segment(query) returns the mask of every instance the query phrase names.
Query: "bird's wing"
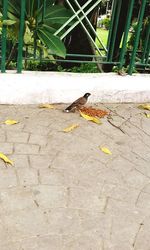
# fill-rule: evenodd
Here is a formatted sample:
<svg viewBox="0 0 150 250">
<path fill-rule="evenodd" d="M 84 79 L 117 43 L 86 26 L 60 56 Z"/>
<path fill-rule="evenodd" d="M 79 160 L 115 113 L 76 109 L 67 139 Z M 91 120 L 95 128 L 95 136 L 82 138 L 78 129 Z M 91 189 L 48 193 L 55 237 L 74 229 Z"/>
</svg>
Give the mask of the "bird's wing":
<svg viewBox="0 0 150 250">
<path fill-rule="evenodd" d="M 84 105 L 85 104 L 87 100 L 83 97 L 81 97 L 79 98 L 73 102 L 70 106 L 66 108 L 66 110 L 70 110 L 75 107 L 82 105 Z"/>
<path fill-rule="evenodd" d="M 85 104 L 87 100 L 83 97 L 78 98 L 76 101 L 73 102 L 74 105 L 84 105 Z"/>
</svg>

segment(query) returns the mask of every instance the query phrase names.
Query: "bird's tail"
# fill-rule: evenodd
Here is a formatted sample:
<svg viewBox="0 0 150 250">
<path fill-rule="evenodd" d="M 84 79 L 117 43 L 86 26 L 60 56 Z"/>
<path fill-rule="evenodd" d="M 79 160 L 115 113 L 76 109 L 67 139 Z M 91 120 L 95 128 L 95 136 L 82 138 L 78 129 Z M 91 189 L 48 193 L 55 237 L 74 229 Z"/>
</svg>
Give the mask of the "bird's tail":
<svg viewBox="0 0 150 250">
<path fill-rule="evenodd" d="M 72 104 L 65 109 L 66 112 L 70 112 L 72 110 L 73 106 Z"/>
</svg>

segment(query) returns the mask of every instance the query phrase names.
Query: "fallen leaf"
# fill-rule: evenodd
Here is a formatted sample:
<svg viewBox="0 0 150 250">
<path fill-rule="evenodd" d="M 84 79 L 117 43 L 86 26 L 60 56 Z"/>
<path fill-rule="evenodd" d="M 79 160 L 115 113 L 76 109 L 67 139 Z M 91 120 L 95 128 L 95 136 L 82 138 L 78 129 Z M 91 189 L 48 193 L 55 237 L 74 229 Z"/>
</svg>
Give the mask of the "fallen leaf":
<svg viewBox="0 0 150 250">
<path fill-rule="evenodd" d="M 121 69 L 122 70 L 118 70 L 118 75 L 125 76 L 128 74 L 123 70 Z"/>
<path fill-rule="evenodd" d="M 91 116 L 87 115 L 80 111 L 80 115 L 85 119 L 89 121 L 91 121 L 97 124 L 102 124 L 100 120 L 98 118 Z"/>
<path fill-rule="evenodd" d="M 13 161 L 10 160 L 7 156 L 2 153 L 0 153 L 0 159 L 1 159 L 6 163 L 13 165 L 14 165 Z"/>
<path fill-rule="evenodd" d="M 107 154 L 111 155 L 112 153 L 108 148 L 104 147 L 100 147 L 101 151 L 105 153 L 106 154 Z"/>
<path fill-rule="evenodd" d="M 150 104 L 142 104 L 138 106 L 138 108 L 148 110 L 150 110 Z"/>
<path fill-rule="evenodd" d="M 3 122 L 4 124 L 9 125 L 13 125 L 19 123 L 19 121 L 13 120 L 7 120 Z"/>
<path fill-rule="evenodd" d="M 76 128 L 80 126 L 78 124 L 74 124 L 70 126 L 64 129 L 63 128 L 63 132 L 67 132 L 66 133 L 70 132 Z"/>
<path fill-rule="evenodd" d="M 41 108 L 54 109 L 55 109 L 55 106 L 51 104 L 42 104 L 38 107 Z"/>
<path fill-rule="evenodd" d="M 150 118 L 150 114 L 145 113 L 145 116 L 148 118 Z"/>
</svg>

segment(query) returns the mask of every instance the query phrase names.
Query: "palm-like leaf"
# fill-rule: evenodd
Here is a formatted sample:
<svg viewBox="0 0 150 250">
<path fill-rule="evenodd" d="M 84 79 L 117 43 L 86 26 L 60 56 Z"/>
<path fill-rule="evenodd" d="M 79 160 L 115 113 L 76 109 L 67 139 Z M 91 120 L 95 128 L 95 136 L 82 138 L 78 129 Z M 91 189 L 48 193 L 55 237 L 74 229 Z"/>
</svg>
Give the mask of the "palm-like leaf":
<svg viewBox="0 0 150 250">
<path fill-rule="evenodd" d="M 44 7 L 42 0 L 41 3 L 40 5 L 38 0 L 27 0 L 26 3 L 25 16 L 25 20 L 31 32 L 28 32 L 28 34 L 32 34 L 32 36 L 36 34 L 36 39 L 42 41 L 40 42 L 50 50 L 52 54 L 57 55 L 61 57 L 65 57 L 66 51 L 65 47 L 63 43 L 58 36 L 54 36 L 55 31 L 71 17 L 72 13 L 64 7 L 59 5 L 54 5 L 55 1 L 53 0 L 47 0 Z M 8 19 L 16 21 L 14 24 L 14 30 L 17 30 L 19 27 L 20 18 L 21 6 L 21 1 L 19 0 L 12 0 L 8 1 Z M 0 0 L 0 11 L 2 11 L 3 4 L 3 0 Z M 24 36 L 26 36 L 26 26 L 27 28 L 26 24 L 25 27 Z M 16 37 L 18 36 L 18 32 L 16 32 Z M 45 6 L 45 13 L 43 11 L 43 10 Z M 24 41 L 26 40 L 25 38 Z"/>
<path fill-rule="evenodd" d="M 71 16 L 71 12 L 63 7 L 63 6 L 56 5 L 54 6 L 49 6 L 46 10 L 44 17 L 44 23 L 46 23 L 48 25 L 59 23 L 60 24 L 64 24 Z M 42 14 L 41 12 L 38 18 L 39 23 L 42 19 Z"/>
<path fill-rule="evenodd" d="M 63 43 L 58 37 L 54 35 L 49 32 L 44 28 L 39 28 L 37 32 L 37 34 L 39 38 L 45 46 L 49 49 L 52 54 L 55 54 L 61 57 L 65 57 L 66 51 L 65 47 Z"/>
</svg>

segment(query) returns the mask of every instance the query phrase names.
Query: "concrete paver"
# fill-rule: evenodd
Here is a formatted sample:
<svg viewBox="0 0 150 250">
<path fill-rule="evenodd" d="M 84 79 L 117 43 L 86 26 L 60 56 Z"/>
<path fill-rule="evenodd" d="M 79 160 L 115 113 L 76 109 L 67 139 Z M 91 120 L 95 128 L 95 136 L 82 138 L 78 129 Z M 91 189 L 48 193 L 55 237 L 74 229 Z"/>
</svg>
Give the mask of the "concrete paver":
<svg viewBox="0 0 150 250">
<path fill-rule="evenodd" d="M 0 105 L 1 122 L 7 119 L 14 119 L 20 122 L 12 126 L 0 124 L 0 150 L 15 162 L 14 166 L 7 165 L 0 159 L 0 250 L 127 250 L 150 250 L 150 240 L 150 163 L 150 120 L 144 115 L 144 111 L 137 108 L 138 104 L 96 104 L 95 107 L 110 110 L 112 117 L 112 123 L 121 128 L 120 130 L 109 123 L 106 118 L 102 119 L 102 125 L 98 125 L 81 118 L 78 113 L 67 113 L 61 112 L 66 105 L 58 105 L 55 110 L 40 109 L 35 105 Z M 63 129 L 74 123 L 80 124 L 78 128 L 69 133 L 62 132 Z M 103 146 L 111 149 L 112 155 L 106 155 L 99 149 Z"/>
</svg>

